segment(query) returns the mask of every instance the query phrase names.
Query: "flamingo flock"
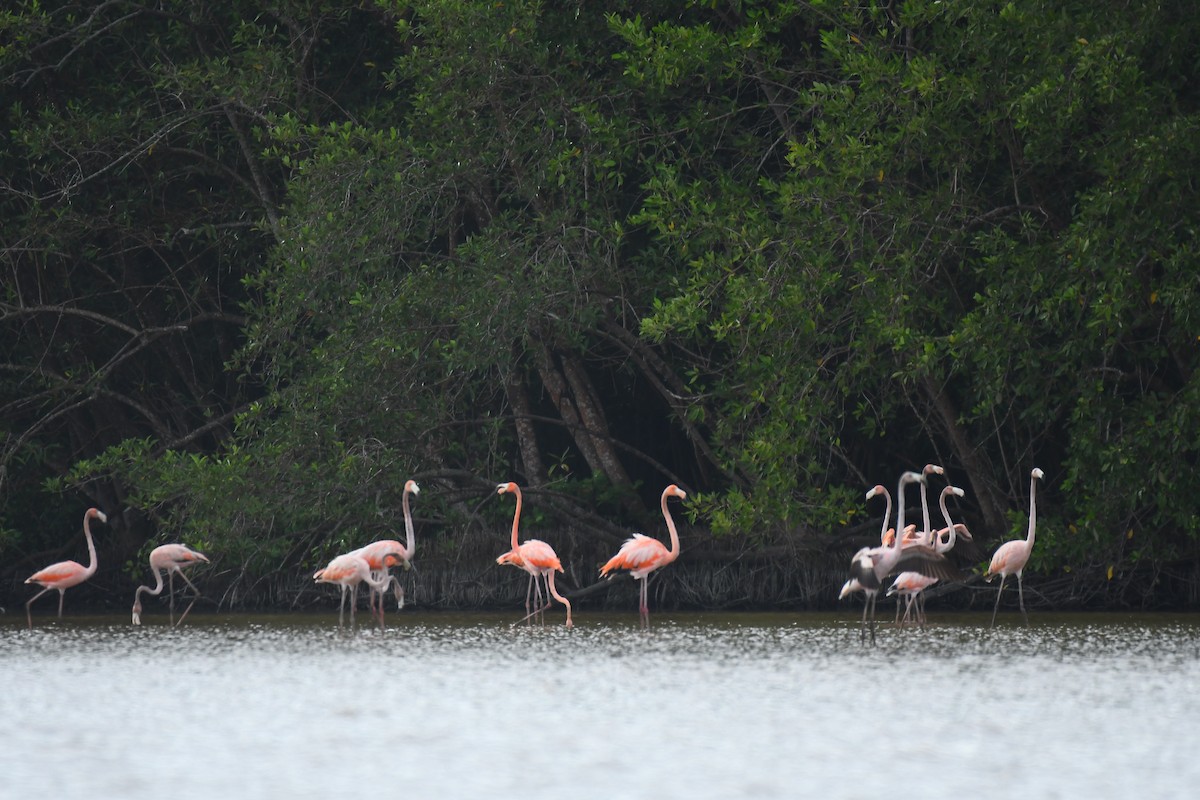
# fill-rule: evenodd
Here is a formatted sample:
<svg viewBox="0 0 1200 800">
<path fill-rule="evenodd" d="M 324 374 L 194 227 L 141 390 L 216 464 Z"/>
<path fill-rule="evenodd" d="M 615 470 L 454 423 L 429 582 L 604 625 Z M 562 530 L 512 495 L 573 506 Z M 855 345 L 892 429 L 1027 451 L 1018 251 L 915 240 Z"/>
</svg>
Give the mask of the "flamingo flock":
<svg viewBox="0 0 1200 800">
<path fill-rule="evenodd" d="M 925 624 L 923 593 L 940 580 L 961 580 L 963 575 L 946 556 L 958 541 L 972 541 L 967 526 L 954 522 L 947 507 L 948 496 L 964 497 L 963 489 L 947 484 L 938 496 L 945 527 L 933 529 L 927 500 L 930 475 L 944 476 L 944 468 L 929 463 L 921 472 L 902 472 L 897 485 L 895 528 L 889 527 L 894 499 L 883 485 L 873 486 L 865 495 L 866 502 L 881 496 L 886 503 L 878 546 L 860 548 L 851 559 L 850 576 L 841 589 L 839 599 L 861 592 L 865 597 L 859 639 L 876 642 L 875 606 L 887 579 L 895 577 L 886 594 L 897 598 L 897 624 Z M 369 610 L 383 628 L 385 594 L 393 588 L 398 610 L 404 608 L 404 589 L 390 568 L 411 569 L 416 547 L 410 499 L 421 491 L 415 480 L 406 481 L 402 498 L 406 542 L 385 538 L 338 556 L 313 575 L 314 582 L 340 586 L 339 627 L 343 626 L 346 601 L 350 599 L 350 625 L 355 626 L 357 586 L 367 584 Z M 495 559 L 497 564 L 515 566 L 528 573 L 524 621 L 544 614 L 554 600 L 566 608 L 565 627 L 573 628 L 572 603 L 556 589 L 555 575 L 565 570 L 551 545 L 538 539 L 519 540 L 519 527 L 523 500 L 520 488 L 514 481 L 497 484 L 496 493 L 515 496 L 510 548 Z M 649 623 L 648 582 L 651 574 L 676 560 L 680 552 L 679 534 L 667 503 L 670 497 L 686 500 L 688 494 L 673 483 L 661 492 L 661 508 L 671 545 L 635 532 L 599 570 L 600 578 L 610 578 L 618 570 L 627 570 L 639 585 L 639 614 L 643 624 Z M 210 561 L 204 554 L 179 543 L 155 547 L 148 556 L 155 586 L 140 585 L 135 592 L 131 623 L 141 625 L 142 594 L 161 595 L 166 574 L 171 626 L 182 623 L 201 594 L 183 569 Z M 82 521 L 90 559 L 86 567 L 74 561 L 61 561 L 36 572 L 24 582 L 42 587 L 26 604 L 27 624 L 32 627 L 31 604 L 52 588 L 59 592 L 58 617 L 62 617 L 65 590 L 88 580 L 97 570 L 96 550 L 91 529 L 92 519 L 106 524 L 107 516 L 97 508 L 88 508 Z M 993 627 L 1007 576 L 1017 575 L 1019 607 L 1027 625 L 1021 576 L 1034 546 L 1036 522 L 1036 482 L 1045 476 L 1041 469 L 1031 471 L 1029 523 L 1026 539 L 1006 542 L 995 551 L 984 578 L 1001 577 L 991 622 Z M 905 524 L 907 486 L 916 483 L 919 488 L 923 527 Z M 174 616 L 174 578 L 177 573 L 193 592 L 191 602 L 176 623 Z M 900 601 L 906 607 L 900 619 Z"/>
</svg>

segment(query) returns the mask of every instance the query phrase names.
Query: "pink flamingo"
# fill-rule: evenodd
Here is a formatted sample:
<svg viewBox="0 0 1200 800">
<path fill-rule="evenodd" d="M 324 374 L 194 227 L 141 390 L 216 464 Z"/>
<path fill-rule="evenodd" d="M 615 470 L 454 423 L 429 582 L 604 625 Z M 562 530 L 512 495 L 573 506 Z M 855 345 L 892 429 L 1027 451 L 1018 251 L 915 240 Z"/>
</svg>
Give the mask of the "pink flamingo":
<svg viewBox="0 0 1200 800">
<path fill-rule="evenodd" d="M 89 555 L 89 565 L 85 567 L 77 562 L 68 560 L 53 564 L 35 573 L 26 580 L 26 584 L 37 584 L 44 587 L 26 603 L 28 626 L 32 629 L 31 604 L 50 589 L 57 589 L 60 595 L 58 618 L 62 617 L 65 590 L 86 581 L 95 573 L 98 565 L 96 551 L 90 527 L 90 520 L 94 518 L 103 523 L 107 522 L 107 516 L 94 506 L 85 512 L 83 524 Z"/>
<path fill-rule="evenodd" d="M 534 538 L 518 544 L 519 519 L 522 505 L 522 497 L 519 487 L 513 481 L 497 485 L 497 494 L 514 493 L 517 501 L 512 529 L 512 549 L 497 558 L 497 564 L 509 564 L 523 568 L 529 573 L 531 586 L 527 588 L 526 607 L 528 618 L 543 611 L 548 608 L 551 597 L 565 606 L 567 611 L 566 627 L 573 628 L 571 603 L 557 591 L 555 584 L 555 572 L 564 572 L 560 561 L 550 544 Z M 538 580 L 539 576 L 545 581 L 549 595 L 543 607 Z M 530 588 L 536 589 L 536 606 L 530 612 Z"/>
<path fill-rule="evenodd" d="M 393 585 L 398 608 L 402 609 L 404 605 L 404 592 L 398 578 L 390 575 L 389 568 L 400 565 L 406 570 L 411 569 L 411 561 L 415 552 L 415 540 L 413 523 L 409 500 L 409 495 L 419 495 L 420 490 L 417 483 L 410 479 L 405 484 L 402 499 L 403 518 L 406 531 L 407 546 L 396 540 L 378 540 L 352 552 L 366 559 L 374 576 L 378 577 L 381 572 L 386 580 L 383 590 L 377 592 L 372 588 L 369 593 L 369 604 L 373 612 L 375 611 L 374 599 L 378 593 L 378 614 L 382 625 L 384 612 L 383 597 L 389 585 Z"/>
<path fill-rule="evenodd" d="M 945 557 L 926 545 L 920 544 L 901 546 L 900 539 L 894 539 L 891 545 L 872 548 L 862 548 L 852 557 L 850 580 L 857 580 L 865 596 L 864 611 L 860 639 L 865 638 L 868 616 L 870 620 L 871 642 L 875 643 L 875 604 L 878 592 L 884 579 L 895 572 L 910 570 L 935 577 L 946 578 L 956 578 L 957 573 Z M 896 530 L 904 531 L 904 488 L 908 483 L 925 481 L 924 475 L 914 472 L 905 472 L 900 477 L 898 491 L 898 510 Z M 890 513 L 891 499 L 882 485 L 877 485 L 867 492 L 866 500 L 883 493 L 887 499 Z M 886 515 L 883 524 L 886 529 L 887 521 Z"/>
<path fill-rule="evenodd" d="M 171 625 L 175 624 L 173 616 L 173 577 L 177 572 L 196 595 L 179 620 L 180 625 L 201 593 L 182 570 L 199 562 L 209 563 L 209 559 L 205 555 L 182 544 L 165 544 L 153 549 L 149 556 L 149 563 L 157 584 L 152 588 L 147 585 L 140 585 L 135 592 L 135 599 L 132 609 L 132 625 L 140 625 L 142 608 L 140 597 L 144 591 L 158 597 L 163 589 L 162 573 L 166 572 L 168 578 Z"/>
<path fill-rule="evenodd" d="M 1015 574 L 1018 580 L 1019 602 L 1021 611 L 1027 625 L 1028 619 L 1023 600 L 1022 572 L 1031 554 L 1035 539 L 1036 513 L 1035 495 L 1036 481 L 1044 477 L 1043 471 L 1037 467 L 1031 471 L 1030 488 L 1030 504 L 1028 530 L 1026 539 L 1009 541 L 1001 545 L 995 552 L 984 578 L 990 582 L 997 573 L 1002 576 L 991 623 L 993 628 L 1005 581 L 1008 575 Z"/>
<path fill-rule="evenodd" d="M 512 482 L 498 484 L 496 488 L 497 494 L 512 493 L 516 495 L 516 504 L 511 531 L 511 549 L 497 558 L 497 563 L 501 565 L 511 565 L 526 570 L 530 575 L 525 603 L 527 614 L 532 617 L 530 599 L 532 594 L 535 598 L 534 608 L 540 608 L 542 604 L 541 590 L 538 581 L 539 571 L 526 566 L 522 560 L 519 551 L 519 524 L 523 500 L 523 495 L 518 485 Z"/>
<path fill-rule="evenodd" d="M 648 623 L 648 578 L 650 573 L 671 563 L 679 556 L 680 544 L 675 524 L 668 508 L 667 501 L 671 495 L 686 500 L 687 494 L 675 484 L 667 486 L 661 496 L 661 508 L 669 533 L 671 545 L 669 551 L 661 541 L 636 533 L 622 545 L 618 552 L 600 570 L 601 576 L 606 576 L 615 569 L 628 569 L 635 580 L 641 580 L 639 612 L 643 621 Z"/>
<path fill-rule="evenodd" d="M 341 597 L 339 605 L 339 629 L 343 625 L 345 601 L 348 594 L 351 600 L 351 628 L 355 626 L 356 596 L 358 584 L 364 583 L 378 591 L 384 591 L 390 582 L 384 577 L 376 578 L 372 576 L 369 564 L 363 556 L 348 553 L 335 558 L 323 569 L 316 572 L 313 576 L 316 582 L 338 584 L 341 588 Z M 400 560 L 400 553 L 390 554 Z"/>
</svg>

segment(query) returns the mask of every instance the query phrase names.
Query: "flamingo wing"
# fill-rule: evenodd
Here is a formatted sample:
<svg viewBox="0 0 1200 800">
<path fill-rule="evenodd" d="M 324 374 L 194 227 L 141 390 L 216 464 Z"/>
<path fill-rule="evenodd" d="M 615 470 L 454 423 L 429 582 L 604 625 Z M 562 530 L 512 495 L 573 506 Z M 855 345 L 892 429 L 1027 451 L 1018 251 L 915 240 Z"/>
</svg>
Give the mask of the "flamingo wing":
<svg viewBox="0 0 1200 800">
<path fill-rule="evenodd" d="M 352 553 L 364 558 L 372 571 L 378 571 L 385 568 L 399 565 L 399 561 L 393 555 L 399 553 L 407 555 L 407 548 L 397 540 L 378 540 Z"/>
<path fill-rule="evenodd" d="M 550 570 L 563 571 L 560 560 L 550 545 L 543 541 L 535 539 L 531 539 L 522 543 L 518 549 L 519 558 L 526 564 L 541 570 Z"/>
<path fill-rule="evenodd" d="M 627 569 L 644 575 L 656 568 L 669 558 L 669 551 L 659 540 L 640 534 L 635 533 L 601 569 L 601 575 L 605 575 L 616 569 Z"/>
<path fill-rule="evenodd" d="M 1023 569 L 1029 555 L 1025 548 L 1025 541 L 1017 539 L 1004 544 L 994 553 L 985 577 L 989 577 L 999 574 L 1006 575 L 1016 573 Z"/>
<path fill-rule="evenodd" d="M 68 588 L 84 581 L 87 577 L 87 569 L 76 561 L 63 561 L 51 565 L 35 573 L 26 580 L 25 584 L 34 583 L 39 584 L 46 588 Z"/>
</svg>

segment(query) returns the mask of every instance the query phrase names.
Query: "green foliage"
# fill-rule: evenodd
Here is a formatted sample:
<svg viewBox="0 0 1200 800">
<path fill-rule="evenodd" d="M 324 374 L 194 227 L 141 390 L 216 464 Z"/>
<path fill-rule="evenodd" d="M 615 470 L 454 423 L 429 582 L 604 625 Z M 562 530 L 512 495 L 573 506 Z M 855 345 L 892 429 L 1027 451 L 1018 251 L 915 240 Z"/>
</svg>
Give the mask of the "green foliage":
<svg viewBox="0 0 1200 800">
<path fill-rule="evenodd" d="M 112 435 L 62 455 L 60 438 L 27 437 L 5 459 L 74 465 L 48 492 L 110 484 L 158 520 L 267 571 L 275 561 L 310 562 L 392 525 L 405 477 L 427 474 L 460 493 L 436 513 L 468 515 L 460 501 L 523 469 L 531 443 L 556 491 L 625 523 L 630 488 L 589 458 L 566 401 L 599 408 L 623 461 L 651 503 L 664 479 L 689 483 L 689 514 L 707 530 L 754 546 L 805 538 L 863 522 L 862 489 L 932 460 L 968 491 L 966 511 L 983 546 L 1024 533 L 1029 468 L 1047 472 L 1034 570 L 1106 583 L 1111 565 L 1151 571 L 1195 557 L 1200 513 L 1188 483 L 1200 455 L 1196 184 L 1200 163 L 1196 14 L 1182 1 L 1145 8 L 1107 2 L 713 2 L 616 4 L 380 0 L 376 4 L 182 5 L 101 31 L 67 25 L 65 5 L 31 6 L 0 16 L 7 115 L 0 174 L 22 176 L 0 199 L 8 241 L 38 242 L 28 255 L 5 251 L 13 270 L 48 268 L 68 277 L 79 308 L 97 313 L 114 265 L 189 264 L 170 273 L 181 291 L 137 295 L 144 308 L 186 310 L 195 298 L 244 311 L 235 335 L 206 353 L 229 370 L 170 371 L 203 344 L 191 342 L 122 382 L 147 387 L 122 399 L 170 423 L 110 425 Z M 76 325 L 67 340 L 22 340 L 15 361 L 55 366 L 4 384 L 6 409 L 48 408 L 56 386 L 112 391 L 104 367 L 129 338 Z M 590 382 L 557 396 L 552 371 L 580 363 Z M 187 434 L 235 408 L 217 442 Z M 157 386 L 171 386 L 171 402 L 148 402 Z M 31 296 L 6 285 L 7 309 Z M 212 403 L 200 385 L 239 402 Z M 43 95 L 20 90 L 32 76 Z"/>
</svg>

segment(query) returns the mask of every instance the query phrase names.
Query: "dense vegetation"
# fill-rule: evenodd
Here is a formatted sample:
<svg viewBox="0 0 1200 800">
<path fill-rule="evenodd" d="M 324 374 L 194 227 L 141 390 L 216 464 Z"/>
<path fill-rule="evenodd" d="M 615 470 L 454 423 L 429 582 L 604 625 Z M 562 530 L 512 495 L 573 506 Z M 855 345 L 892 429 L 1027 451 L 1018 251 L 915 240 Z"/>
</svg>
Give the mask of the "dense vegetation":
<svg viewBox="0 0 1200 800">
<path fill-rule="evenodd" d="M 829 605 L 852 548 L 876 535 L 880 510 L 862 502 L 865 489 L 932 460 L 968 493 L 955 508 L 975 531 L 977 564 L 1003 539 L 1024 534 L 1029 469 L 1043 468 L 1038 543 L 1027 580 L 1047 603 L 1099 607 L 1197 604 L 1200 500 L 1194 489 L 1200 445 L 1200 270 L 1196 184 L 1200 169 L 1200 18 L 1189 1 L 1019 0 L 1012 2 L 584 2 L 107 0 L 101 3 L 23 2 L 0 14 L 0 342 L 0 594 L 19 603 L 25 576 L 51 559 L 80 557 L 79 521 L 88 504 L 109 512 L 93 596 L 123 604 L 150 543 L 183 540 L 212 555 L 223 603 L 288 603 L 328 555 L 396 530 L 404 479 L 418 479 L 419 602 L 484 604 L 525 584 L 494 566 L 513 507 L 492 493 L 501 479 L 527 487 L 526 531 L 552 542 L 570 568 L 560 587 L 585 587 L 628 530 L 662 531 L 657 496 L 668 482 L 688 489 L 683 559 L 664 582 L 673 603 Z"/>
</svg>

